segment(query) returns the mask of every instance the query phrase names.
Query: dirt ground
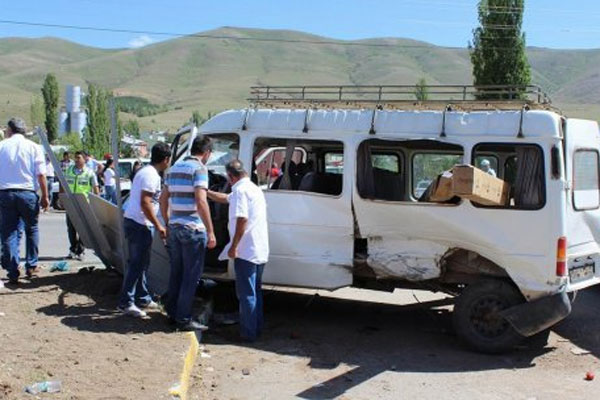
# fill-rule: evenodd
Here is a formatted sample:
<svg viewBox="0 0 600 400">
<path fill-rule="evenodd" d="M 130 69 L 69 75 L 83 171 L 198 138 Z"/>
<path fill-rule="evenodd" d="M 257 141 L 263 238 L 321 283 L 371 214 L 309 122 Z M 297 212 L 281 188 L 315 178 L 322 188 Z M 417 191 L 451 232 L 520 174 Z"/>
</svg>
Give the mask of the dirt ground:
<svg viewBox="0 0 600 400">
<path fill-rule="evenodd" d="M 587 371 L 600 371 L 600 319 L 597 312 L 600 301 L 600 287 L 579 294 L 572 315 L 552 331 L 548 346 L 540 351 L 525 347 L 510 354 L 492 356 L 473 353 L 464 348 L 452 331 L 449 307 L 417 308 L 410 303 L 440 299 L 424 292 L 400 291 L 390 294 L 345 289 L 333 293 L 266 290 L 266 330 L 263 339 L 249 346 L 230 342 L 237 326 L 216 326 L 202 337 L 202 349 L 191 372 L 190 399 L 401 399 L 405 398 L 444 399 L 597 399 L 600 395 L 600 382 L 583 380 Z M 146 321 L 133 320 L 114 312 L 121 278 L 103 269 L 84 274 L 73 265 L 71 271 L 64 273 L 43 272 L 41 276 L 14 289 L 0 289 L 0 399 L 35 399 L 22 391 L 26 385 L 42 380 L 61 380 L 63 392 L 39 396 L 48 399 L 170 399 L 169 390 L 179 379 L 190 340 L 186 334 L 172 332 L 161 313 L 155 313 Z M 216 311 L 231 311 L 232 302 L 221 302 L 217 297 Z"/>
</svg>

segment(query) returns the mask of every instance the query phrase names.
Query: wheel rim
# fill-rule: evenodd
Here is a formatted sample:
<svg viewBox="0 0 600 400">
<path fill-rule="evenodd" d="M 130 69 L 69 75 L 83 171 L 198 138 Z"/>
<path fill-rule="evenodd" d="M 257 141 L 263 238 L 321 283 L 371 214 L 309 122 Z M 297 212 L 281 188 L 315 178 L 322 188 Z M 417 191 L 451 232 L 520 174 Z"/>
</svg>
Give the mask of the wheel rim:
<svg viewBox="0 0 600 400">
<path fill-rule="evenodd" d="M 473 329 L 480 335 L 486 338 L 495 338 L 500 336 L 506 332 L 509 327 L 509 323 L 500 315 L 500 312 L 507 308 L 507 304 L 500 298 L 493 296 L 487 296 L 479 299 L 471 306 L 470 319 Z"/>
</svg>

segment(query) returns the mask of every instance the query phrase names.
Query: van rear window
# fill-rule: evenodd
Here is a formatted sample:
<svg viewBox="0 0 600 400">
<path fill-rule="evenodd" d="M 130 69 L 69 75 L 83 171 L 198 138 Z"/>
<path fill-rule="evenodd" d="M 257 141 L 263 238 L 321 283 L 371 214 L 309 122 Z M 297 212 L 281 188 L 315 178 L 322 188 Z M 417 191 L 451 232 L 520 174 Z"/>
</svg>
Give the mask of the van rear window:
<svg viewBox="0 0 600 400">
<path fill-rule="evenodd" d="M 600 192 L 599 169 L 599 156 L 597 151 L 593 150 L 579 150 L 574 153 L 573 164 L 573 205 L 576 210 L 584 210 L 597 209 L 600 205 Z"/>
</svg>

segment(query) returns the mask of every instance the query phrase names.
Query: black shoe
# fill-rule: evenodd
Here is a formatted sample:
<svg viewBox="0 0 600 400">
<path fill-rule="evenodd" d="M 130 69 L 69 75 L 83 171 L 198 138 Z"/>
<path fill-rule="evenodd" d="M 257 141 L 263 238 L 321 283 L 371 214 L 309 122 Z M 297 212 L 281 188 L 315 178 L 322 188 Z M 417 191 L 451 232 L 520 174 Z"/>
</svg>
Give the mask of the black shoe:
<svg viewBox="0 0 600 400">
<path fill-rule="evenodd" d="M 16 278 L 9 278 L 8 283 L 10 285 L 18 285 L 19 283 L 19 279 L 18 277 Z"/>
<path fill-rule="evenodd" d="M 204 331 L 208 330 L 208 326 L 202 324 L 196 321 L 192 320 L 189 321 L 184 323 L 177 322 L 176 325 L 176 329 L 179 331 Z"/>
</svg>

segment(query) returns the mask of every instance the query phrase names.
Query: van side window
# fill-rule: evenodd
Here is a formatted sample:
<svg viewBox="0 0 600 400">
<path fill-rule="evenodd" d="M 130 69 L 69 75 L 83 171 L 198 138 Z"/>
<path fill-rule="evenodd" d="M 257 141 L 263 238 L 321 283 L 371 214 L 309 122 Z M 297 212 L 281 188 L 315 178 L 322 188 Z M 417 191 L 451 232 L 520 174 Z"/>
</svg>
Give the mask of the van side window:
<svg viewBox="0 0 600 400">
<path fill-rule="evenodd" d="M 254 157 L 255 171 L 259 184 L 263 190 L 273 190 L 307 192 L 336 196 L 342 194 L 344 161 L 343 142 L 323 140 L 318 140 L 267 138 L 256 138 L 254 146 Z"/>
<path fill-rule="evenodd" d="M 597 151 L 593 150 L 579 150 L 574 153 L 573 164 L 573 208 L 578 211 L 596 209 L 600 207 L 599 165 L 599 156 Z"/>
<path fill-rule="evenodd" d="M 455 165 L 460 164 L 462 160 L 462 155 L 439 153 L 415 153 L 412 159 L 412 190 L 413 196 L 417 199 L 419 199 L 439 174 L 451 169 Z"/>
<path fill-rule="evenodd" d="M 462 162 L 463 150 L 461 146 L 430 140 L 401 141 L 395 140 L 367 139 L 359 145 L 357 157 L 357 185 L 358 193 L 362 198 L 376 200 L 416 202 L 440 173 Z"/>
<path fill-rule="evenodd" d="M 543 150 L 536 144 L 484 143 L 476 145 L 473 149 L 473 165 L 507 182 L 511 185 L 509 205 L 500 208 L 523 209 L 536 210 L 545 206 L 546 198 L 544 164 L 544 157 Z M 482 205 L 473 203 L 477 207 L 499 207 Z M 486 166 L 483 160 L 489 160 Z"/>
</svg>

